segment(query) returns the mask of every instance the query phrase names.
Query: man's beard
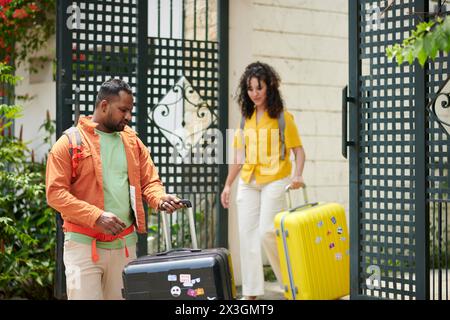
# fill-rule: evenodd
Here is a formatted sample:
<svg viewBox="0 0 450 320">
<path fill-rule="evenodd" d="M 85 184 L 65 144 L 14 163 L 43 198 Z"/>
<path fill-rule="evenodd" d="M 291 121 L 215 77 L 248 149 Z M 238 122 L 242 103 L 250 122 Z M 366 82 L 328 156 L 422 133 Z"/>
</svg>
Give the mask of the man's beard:
<svg viewBox="0 0 450 320">
<path fill-rule="evenodd" d="M 124 130 L 126 123 L 125 121 L 122 121 L 118 123 L 115 123 L 110 120 L 108 122 L 104 123 L 104 125 L 109 131 L 114 132 L 119 132 Z M 125 126 L 124 124 L 125 122 Z"/>
</svg>

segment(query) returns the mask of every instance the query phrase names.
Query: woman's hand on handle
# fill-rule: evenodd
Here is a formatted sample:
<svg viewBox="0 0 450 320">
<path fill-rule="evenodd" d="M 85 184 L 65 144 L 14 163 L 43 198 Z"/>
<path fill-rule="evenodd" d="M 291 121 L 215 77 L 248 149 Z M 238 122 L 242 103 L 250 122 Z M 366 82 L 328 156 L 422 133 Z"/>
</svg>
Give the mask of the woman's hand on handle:
<svg viewBox="0 0 450 320">
<path fill-rule="evenodd" d="M 296 166 L 294 176 L 292 179 L 291 185 L 290 189 L 297 189 L 305 187 L 305 183 L 302 175 L 303 173 L 304 166 L 306 157 L 305 152 L 303 147 L 296 147 L 292 149 L 295 156 L 295 158 Z"/>
<path fill-rule="evenodd" d="M 290 184 L 290 189 L 297 189 L 305 187 L 305 183 L 303 177 L 301 176 L 294 176 Z"/>
</svg>

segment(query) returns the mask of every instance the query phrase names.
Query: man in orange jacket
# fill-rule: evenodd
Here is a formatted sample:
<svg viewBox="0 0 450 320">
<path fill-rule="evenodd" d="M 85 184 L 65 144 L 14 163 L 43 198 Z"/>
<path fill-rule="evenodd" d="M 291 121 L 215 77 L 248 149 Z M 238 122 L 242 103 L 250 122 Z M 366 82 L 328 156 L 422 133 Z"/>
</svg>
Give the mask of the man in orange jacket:
<svg viewBox="0 0 450 320">
<path fill-rule="evenodd" d="M 127 125 L 132 119 L 133 97 L 131 89 L 127 83 L 118 79 L 112 79 L 102 84 L 97 96 L 94 114 L 90 117 L 81 117 L 76 128 L 71 129 L 56 142 L 49 154 L 46 175 L 46 191 L 48 204 L 59 212 L 64 220 L 63 228 L 65 233 L 64 252 L 64 263 L 66 268 L 67 290 L 68 299 L 121 299 L 122 279 L 122 271 L 125 265 L 136 257 L 137 232 L 146 233 L 144 199 L 152 209 L 163 210 L 170 213 L 183 206 L 177 197 L 166 194 L 148 150 L 132 129 Z"/>
</svg>

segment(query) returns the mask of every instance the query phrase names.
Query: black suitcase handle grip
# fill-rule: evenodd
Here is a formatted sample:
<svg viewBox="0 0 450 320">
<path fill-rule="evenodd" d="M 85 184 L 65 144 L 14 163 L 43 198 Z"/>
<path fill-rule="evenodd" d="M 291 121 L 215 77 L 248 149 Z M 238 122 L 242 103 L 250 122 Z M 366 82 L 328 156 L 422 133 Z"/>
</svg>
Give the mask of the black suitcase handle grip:
<svg viewBox="0 0 450 320">
<path fill-rule="evenodd" d="M 156 256 L 163 256 L 168 255 L 175 252 L 199 252 L 203 251 L 201 249 L 183 248 L 176 248 L 178 249 L 174 249 L 159 253 L 156 254 Z"/>
<path fill-rule="evenodd" d="M 179 202 L 179 203 L 184 205 L 185 207 L 190 208 L 192 207 L 192 202 L 191 204 L 190 200 L 185 199 L 181 199 Z"/>
</svg>

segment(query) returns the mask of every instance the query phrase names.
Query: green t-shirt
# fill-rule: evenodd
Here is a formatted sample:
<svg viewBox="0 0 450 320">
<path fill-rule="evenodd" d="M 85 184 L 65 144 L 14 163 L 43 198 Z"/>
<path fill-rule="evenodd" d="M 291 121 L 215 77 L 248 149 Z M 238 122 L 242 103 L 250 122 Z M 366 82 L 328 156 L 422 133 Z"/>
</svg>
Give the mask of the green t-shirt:
<svg viewBox="0 0 450 320">
<path fill-rule="evenodd" d="M 97 130 L 94 131 L 100 136 L 100 144 L 102 168 L 104 200 L 105 211 L 113 213 L 125 223 L 128 228 L 133 222 L 130 206 L 130 194 L 128 176 L 128 170 L 126 156 L 124 146 L 119 132 L 107 133 Z M 72 240 L 80 243 L 91 244 L 93 238 L 79 233 L 67 232 L 64 237 L 68 240 Z M 120 238 L 110 242 L 105 242 L 97 241 L 97 247 L 105 249 L 118 249 L 123 248 L 123 242 Z M 128 246 L 136 245 L 137 239 L 136 231 L 124 237 Z"/>
</svg>

